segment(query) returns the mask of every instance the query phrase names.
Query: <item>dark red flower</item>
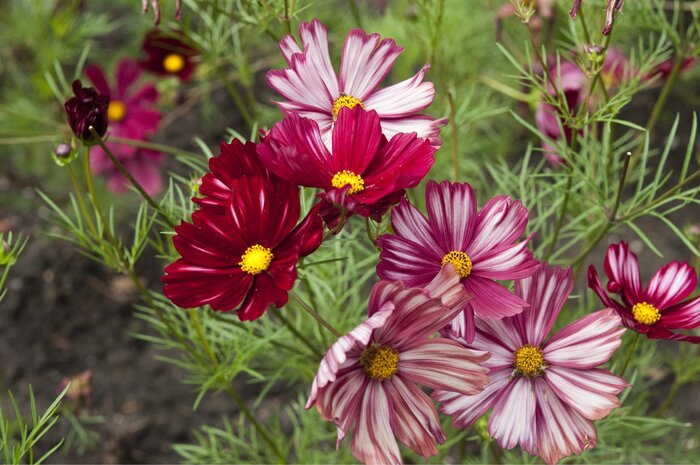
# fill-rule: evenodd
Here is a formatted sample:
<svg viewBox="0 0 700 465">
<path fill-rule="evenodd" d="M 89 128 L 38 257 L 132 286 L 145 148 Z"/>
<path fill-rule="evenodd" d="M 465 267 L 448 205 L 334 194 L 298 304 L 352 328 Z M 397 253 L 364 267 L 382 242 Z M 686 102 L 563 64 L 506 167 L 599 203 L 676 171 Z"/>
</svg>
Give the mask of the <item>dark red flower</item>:
<svg viewBox="0 0 700 465">
<path fill-rule="evenodd" d="M 198 50 L 188 43 L 185 35 L 181 32 L 173 32 L 167 33 L 156 29 L 147 34 L 143 43 L 142 47 L 147 57 L 139 63 L 144 69 L 152 73 L 163 76 L 169 75 L 178 77 L 183 81 L 189 80 L 196 66 L 196 57 L 200 54 Z"/>
<path fill-rule="evenodd" d="M 620 314 L 623 324 L 628 328 L 644 334 L 653 339 L 665 339 L 700 343 L 700 336 L 691 336 L 671 331 L 678 329 L 692 329 L 700 326 L 700 296 L 683 302 L 696 288 L 697 278 L 693 267 L 684 262 L 672 261 L 657 271 L 647 284 L 646 288 L 642 289 L 638 260 L 636 255 L 630 251 L 625 242 L 609 246 L 605 261 L 605 271 L 608 278 L 607 288 L 609 292 L 620 296 L 620 301 L 614 299 L 604 290 L 600 279 L 594 266 L 590 267 L 588 272 L 589 286 L 599 297 L 604 305 L 614 309 Z"/>
<path fill-rule="evenodd" d="M 300 213 L 299 188 L 293 184 L 281 180 L 266 172 L 255 157 L 255 144 L 250 143 L 245 147 L 238 140 L 228 144 L 222 144 L 222 154 L 211 161 L 213 174 L 205 176 L 202 185 L 206 199 L 197 201 L 203 208 L 192 215 L 192 223 L 184 222 L 175 228 L 177 235 L 173 238 L 174 246 L 183 257 L 165 268 L 166 275 L 162 277 L 165 295 L 177 305 L 188 308 L 209 304 L 214 310 L 225 311 L 236 309 L 241 320 L 253 320 L 261 316 L 271 303 L 280 308 L 286 304 L 289 292 L 297 278 L 296 265 L 300 258 L 312 253 L 322 242 L 323 230 L 317 206 L 297 225 Z M 228 171 L 228 167 L 234 167 L 234 172 Z"/>
<path fill-rule="evenodd" d="M 375 111 L 366 111 L 357 106 L 353 108 L 342 107 L 332 130 L 332 151 L 328 150 L 322 139 L 318 124 L 313 120 L 293 114 L 276 124 L 258 147 L 258 154 L 269 170 L 282 178 L 300 185 L 324 189 L 319 196 L 329 203 L 346 209 L 348 214 L 355 213 L 378 220 L 392 204 L 400 200 L 404 193 L 404 189 L 416 186 L 428 172 L 434 161 L 433 155 L 436 149 L 431 146 L 428 139 L 418 138 L 416 133 L 397 133 L 389 141 L 383 136 L 379 117 Z"/>
<path fill-rule="evenodd" d="M 109 95 L 105 95 L 98 93 L 93 87 L 82 87 L 82 82 L 78 79 L 72 83 L 72 88 L 75 96 L 70 98 L 65 102 L 65 108 L 69 125 L 78 138 L 87 143 L 95 143 L 94 139 L 89 129 L 92 125 L 100 137 L 107 133 L 108 119 Z"/>
</svg>

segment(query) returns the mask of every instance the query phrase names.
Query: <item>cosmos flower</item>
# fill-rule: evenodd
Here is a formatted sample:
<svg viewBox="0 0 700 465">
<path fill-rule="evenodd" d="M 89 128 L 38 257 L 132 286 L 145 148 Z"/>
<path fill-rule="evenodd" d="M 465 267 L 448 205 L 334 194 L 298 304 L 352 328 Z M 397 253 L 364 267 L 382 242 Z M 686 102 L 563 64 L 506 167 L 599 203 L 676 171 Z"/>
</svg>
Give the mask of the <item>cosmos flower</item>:
<svg viewBox="0 0 700 465">
<path fill-rule="evenodd" d="M 396 438 L 426 459 L 437 453 L 435 442 L 444 443 L 445 437 L 433 402 L 417 385 L 468 395 L 477 395 L 488 381 L 482 363 L 488 358 L 488 354 L 467 349 L 455 342 L 444 338 L 429 338 L 432 334 L 449 322 L 470 298 L 459 283 L 459 277 L 451 265 L 444 268 L 425 288 L 409 288 L 398 282 L 381 281 L 374 286 L 369 301 L 369 318 L 349 333 L 341 338 L 328 350 L 319 367 L 306 408 L 316 407 L 323 418 L 336 424 L 338 432 L 337 447 L 353 427 L 352 454 L 366 464 L 391 464 L 402 463 Z"/>
<path fill-rule="evenodd" d="M 696 289 L 697 279 L 694 268 L 685 262 L 672 261 L 654 273 L 644 289 L 642 289 L 638 259 L 624 241 L 609 247 L 605 260 L 605 272 L 608 278 L 607 289 L 609 293 L 604 290 L 600 279 L 594 266 L 589 267 L 588 275 L 590 288 L 594 291 L 605 305 L 617 311 L 626 327 L 643 334 L 652 339 L 664 339 L 700 343 L 700 336 L 691 336 L 671 331 L 679 329 L 692 329 L 700 326 L 700 297 L 683 301 Z M 612 298 L 608 293 L 619 295 L 619 300 Z"/>
<path fill-rule="evenodd" d="M 100 93 L 111 96 L 107 113 L 110 129 L 110 136 L 135 140 L 146 140 L 157 131 L 162 116 L 155 106 L 158 98 L 158 92 L 152 84 L 137 86 L 142 73 L 137 62 L 125 57 L 116 66 L 114 82 L 111 86 L 101 67 L 93 65 L 86 68 L 86 75 Z M 157 194 L 162 189 L 161 166 L 163 159 L 162 154 L 152 150 L 147 150 L 107 140 L 106 144 L 110 150 L 141 185 L 148 194 Z M 121 193 L 126 192 L 129 182 L 119 171 L 100 147 L 94 147 L 91 151 L 91 167 L 94 172 L 108 177 L 108 187 L 114 192 Z"/>
<path fill-rule="evenodd" d="M 100 93 L 92 87 L 82 87 L 81 80 L 75 80 L 72 84 L 72 89 L 75 95 L 66 100 L 65 105 L 65 109 L 69 125 L 76 136 L 86 143 L 96 143 L 89 129 L 92 125 L 101 138 L 106 133 L 108 125 L 108 119 L 109 95 Z"/>
<path fill-rule="evenodd" d="M 425 139 L 420 138 L 414 133 L 396 133 L 388 142 L 382 134 L 379 117 L 375 111 L 367 111 L 357 107 L 341 109 L 333 129 L 331 151 L 323 143 L 318 124 L 313 120 L 293 114 L 275 125 L 258 147 L 258 154 L 268 169 L 280 177 L 299 185 L 319 188 L 325 191 L 319 195 L 327 202 L 343 208 L 348 212 L 379 219 L 390 205 L 398 201 L 404 194 L 404 189 L 416 186 L 428 172 L 434 161 L 435 148 Z"/>
<path fill-rule="evenodd" d="M 418 114 L 432 103 L 435 88 L 431 82 L 422 82 L 430 65 L 425 66 L 412 78 L 382 89 L 376 89 L 390 71 L 395 61 L 403 49 L 390 39 L 383 39 L 377 34 L 367 34 L 359 29 L 351 30 L 344 43 L 339 78 L 336 74 L 329 56 L 327 28 L 319 21 L 315 19 L 309 23 L 303 21 L 299 28 L 301 47 L 291 34 L 284 37 L 280 43 L 280 49 L 289 68 L 269 71 L 267 75 L 267 83 L 286 100 L 275 102 L 286 116 L 295 114 L 312 119 L 318 123 L 323 141 L 330 150 L 332 128 L 342 107 L 352 108 L 357 107 L 376 111 L 380 119 L 383 134 L 390 139 L 394 134 L 415 132 L 421 138 L 429 138 L 432 145 L 440 147 L 439 127 L 447 123 L 445 119 L 437 120 L 429 116 Z"/>
<path fill-rule="evenodd" d="M 476 319 L 476 339 L 466 347 L 491 352 L 492 356 L 485 364 L 489 369 L 489 384 L 480 394 L 470 397 L 445 390 L 435 391 L 432 396 L 440 402 L 442 412 L 452 417 L 453 425 L 459 428 L 467 428 L 492 408 L 488 423 L 489 434 L 496 439 L 501 447 L 510 449 L 519 444 L 525 451 L 543 458 L 546 463 L 553 464 L 562 458 L 595 446 L 597 435 L 593 420 L 602 419 L 620 404 L 617 395 L 628 385 L 625 380 L 606 370 L 595 368 L 607 362 L 621 343 L 620 319 L 613 310 L 607 309 L 588 314 L 558 331 L 545 341 L 573 287 L 572 270 L 552 267 L 543 262 L 534 275 L 516 282 L 515 292 L 531 305 L 520 314 L 500 320 Z"/>
<path fill-rule="evenodd" d="M 426 286 L 448 262 L 455 266 L 461 278 L 462 286 L 474 297 L 466 308 L 451 324 L 451 332 L 468 341 L 474 338 L 474 313 L 484 318 L 501 318 L 521 312 L 529 304 L 496 282 L 527 277 L 534 273 L 538 264 L 527 247 L 529 238 L 517 243 L 525 231 L 528 220 L 528 210 L 519 202 L 504 195 L 491 198 L 478 213 L 475 196 L 470 184 L 429 181 L 426 188 L 427 218 L 405 199 L 391 211 L 391 223 L 395 234 L 386 234 L 379 237 L 377 242 L 381 250 L 377 273 L 381 279 L 401 281 L 410 286 Z"/>
<path fill-rule="evenodd" d="M 183 32 L 179 31 L 168 33 L 155 29 L 146 34 L 142 47 L 147 56 L 146 59 L 139 63 L 142 68 L 152 73 L 163 76 L 176 76 L 183 81 L 187 81 L 193 73 L 196 67 L 196 58 L 199 54 L 198 50 L 188 43 L 187 39 Z"/>
<path fill-rule="evenodd" d="M 241 321 L 258 319 L 271 303 L 280 308 L 287 303 L 288 293 L 297 279 L 296 265 L 300 258 L 312 253 L 321 244 L 323 229 L 317 206 L 297 225 L 300 213 L 299 188 L 274 177 L 256 176 L 232 177 L 228 186 L 230 192 L 223 206 L 214 204 L 195 212 L 191 223 L 185 222 L 175 228 L 174 246 L 183 257 L 165 268 L 166 275 L 160 279 L 164 284 L 164 294 L 177 305 L 187 308 L 209 305 L 215 310 L 224 311 L 236 310 Z M 230 152 L 245 156 L 246 151 L 237 149 Z"/>
</svg>

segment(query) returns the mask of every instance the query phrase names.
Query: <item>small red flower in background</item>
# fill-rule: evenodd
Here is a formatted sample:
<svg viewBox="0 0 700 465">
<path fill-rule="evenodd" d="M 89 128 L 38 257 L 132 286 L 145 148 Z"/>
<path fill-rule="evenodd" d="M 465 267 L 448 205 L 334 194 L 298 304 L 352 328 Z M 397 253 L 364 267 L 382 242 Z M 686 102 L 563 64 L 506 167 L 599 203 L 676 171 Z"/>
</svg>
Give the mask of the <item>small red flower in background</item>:
<svg viewBox="0 0 700 465">
<path fill-rule="evenodd" d="M 145 140 L 157 131 L 162 116 L 155 106 L 159 94 L 153 84 L 137 85 L 142 73 L 137 62 L 124 57 L 116 66 L 114 84 L 111 86 L 102 68 L 95 65 L 90 66 L 85 70 L 88 77 L 99 92 L 111 96 L 107 113 L 110 125 L 110 136 L 135 140 Z M 163 158 L 161 153 L 107 140 L 106 144 L 111 151 L 149 194 L 156 194 L 162 189 L 161 166 Z M 108 186 L 113 192 L 126 193 L 129 182 L 118 170 L 100 147 L 94 147 L 90 152 L 93 172 L 108 176 Z"/>
<path fill-rule="evenodd" d="M 489 357 L 488 353 L 467 349 L 452 340 L 431 336 L 458 314 L 471 297 L 463 289 L 454 268 L 450 265 L 444 269 L 424 288 L 409 288 L 398 282 L 381 281 L 375 285 L 369 299 L 369 318 L 335 343 L 324 356 L 312 385 L 311 393 L 306 408 L 316 407 L 323 418 L 336 424 L 338 432 L 337 445 L 354 429 L 352 437 L 352 454 L 367 464 L 401 464 L 401 456 L 396 438 L 426 459 L 438 452 L 435 443 L 444 443 L 446 436 L 442 429 L 436 409 L 431 399 L 418 385 L 471 396 L 479 393 L 488 381 L 483 363 Z"/>
<path fill-rule="evenodd" d="M 187 81 L 193 73 L 196 67 L 196 57 L 200 54 L 198 50 L 191 45 L 187 43 L 187 39 L 183 32 L 179 31 L 175 32 L 165 32 L 155 29 L 148 33 L 145 38 L 142 47 L 147 57 L 139 63 L 143 69 L 155 74 L 163 76 L 176 76 L 183 81 Z"/>
<path fill-rule="evenodd" d="M 313 120 L 294 114 L 277 123 L 258 147 L 258 154 L 269 170 L 282 178 L 299 185 L 319 188 L 325 191 L 319 196 L 329 203 L 346 209 L 349 214 L 354 213 L 379 220 L 391 204 L 397 202 L 404 194 L 404 189 L 416 186 L 428 172 L 434 161 L 433 155 L 436 149 L 427 140 L 417 137 L 416 133 L 396 133 L 388 142 L 383 135 L 379 117 L 376 112 L 357 108 L 341 108 L 332 132 L 332 151 L 328 150 L 322 139 L 318 124 Z"/>
<path fill-rule="evenodd" d="M 296 265 L 300 258 L 312 253 L 321 243 L 323 235 L 322 222 L 315 207 L 298 226 L 300 211 L 299 190 L 297 186 L 267 174 L 253 157 L 254 150 L 246 151 L 240 141 L 233 141 L 233 150 L 223 151 L 219 158 L 228 159 L 228 163 L 252 167 L 252 172 L 241 171 L 241 177 L 230 176 L 226 187 L 230 192 L 226 200 L 206 206 L 193 214 L 191 223 L 185 222 L 175 228 L 174 246 L 183 257 L 165 268 L 166 275 L 161 278 L 164 294 L 177 305 L 187 308 L 209 305 L 215 310 L 222 311 L 236 310 L 241 321 L 258 319 L 271 303 L 280 308 L 287 303 L 288 293 L 297 279 Z M 203 181 L 202 188 L 219 180 L 215 174 Z M 213 161 L 213 167 L 218 166 L 218 161 Z"/>
<path fill-rule="evenodd" d="M 590 265 L 588 273 L 589 286 L 598 296 L 605 305 L 616 310 L 626 327 L 643 334 L 652 339 L 664 339 L 700 343 L 700 336 L 691 336 L 671 331 L 681 329 L 692 329 L 700 326 L 700 297 L 684 301 L 696 288 L 697 280 L 695 270 L 688 263 L 676 261 L 670 262 L 656 272 L 647 284 L 646 288 L 642 289 L 638 259 L 624 241 L 609 247 L 605 260 L 605 271 L 608 278 L 607 288 L 610 293 L 619 295 L 620 300 L 613 299 L 604 289 L 595 267 Z"/>
<path fill-rule="evenodd" d="M 78 374 L 61 378 L 60 389 L 61 391 L 68 387 L 64 398 L 70 400 L 72 404 L 74 414 L 79 417 L 82 407 L 87 407 L 89 414 L 92 414 L 93 407 L 92 396 L 92 378 L 93 374 L 92 370 L 87 370 Z"/>
<path fill-rule="evenodd" d="M 69 98 L 65 103 L 65 109 L 69 125 L 77 137 L 86 143 L 95 143 L 93 136 L 89 129 L 92 126 L 96 131 L 99 136 L 104 136 L 108 127 L 108 110 L 110 101 L 109 94 L 100 93 L 92 87 L 82 87 L 81 80 L 75 80 L 72 84 L 72 89 L 75 95 Z"/>
</svg>

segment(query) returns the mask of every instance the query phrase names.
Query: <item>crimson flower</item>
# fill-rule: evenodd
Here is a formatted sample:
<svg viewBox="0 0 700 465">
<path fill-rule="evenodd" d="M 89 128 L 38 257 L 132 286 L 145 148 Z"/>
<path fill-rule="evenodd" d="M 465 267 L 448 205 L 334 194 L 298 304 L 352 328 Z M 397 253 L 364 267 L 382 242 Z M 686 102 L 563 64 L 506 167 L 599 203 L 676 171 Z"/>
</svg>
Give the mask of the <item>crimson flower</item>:
<svg viewBox="0 0 700 465">
<path fill-rule="evenodd" d="M 95 65 L 90 66 L 85 70 L 88 77 L 99 92 L 111 96 L 107 113 L 109 119 L 111 136 L 136 140 L 144 140 L 157 131 L 162 116 L 155 106 L 159 94 L 154 85 L 147 84 L 140 87 L 136 86 L 141 76 L 141 71 L 137 62 L 124 57 L 116 66 L 114 84 L 110 85 L 102 68 Z M 162 183 L 160 166 L 163 160 L 161 153 L 115 142 L 106 141 L 106 144 L 111 151 L 149 194 L 155 194 L 161 190 Z M 91 152 L 92 171 L 108 176 L 108 186 L 113 192 L 125 193 L 129 182 L 119 171 L 100 147 L 94 147 Z"/>
<path fill-rule="evenodd" d="M 534 275 L 516 282 L 515 293 L 531 304 L 521 314 L 499 320 L 476 319 L 476 338 L 465 347 L 493 354 L 485 364 L 489 369 L 489 383 L 481 393 L 470 397 L 455 392 L 435 391 L 432 396 L 440 402 L 442 412 L 452 416 L 453 426 L 466 429 L 492 408 L 488 421 L 489 434 L 504 448 L 511 449 L 518 444 L 529 453 L 540 456 L 549 464 L 597 445 L 597 434 L 593 421 L 606 417 L 610 411 L 620 405 L 617 396 L 628 384 L 624 379 L 597 367 L 607 362 L 621 343 L 620 319 L 612 309 L 606 309 L 588 314 L 556 332 L 552 337 L 545 341 L 573 287 L 573 277 L 571 271 L 542 264 Z"/>
<path fill-rule="evenodd" d="M 75 135 L 85 143 L 95 143 L 93 136 L 89 129 L 92 126 L 100 137 L 104 136 L 107 130 L 108 124 L 108 110 L 110 99 L 108 94 L 103 94 L 91 87 L 82 87 L 82 82 L 78 79 L 72 83 L 72 89 L 75 95 L 69 98 L 65 103 L 65 109 L 67 116 L 68 122 Z"/>
<path fill-rule="evenodd" d="M 684 301 L 695 289 L 697 280 L 694 268 L 686 262 L 672 261 L 654 273 L 644 289 L 642 289 L 638 259 L 625 242 L 610 245 L 606 255 L 604 267 L 608 280 L 606 293 L 594 265 L 590 266 L 588 272 L 589 286 L 598 296 L 605 305 L 616 310 L 627 328 L 643 334 L 652 339 L 664 339 L 700 343 L 700 336 L 691 336 L 671 331 L 679 329 L 692 329 L 700 326 L 700 297 Z M 608 293 L 619 295 L 619 300 L 612 298 Z"/>
<path fill-rule="evenodd" d="M 200 54 L 198 50 L 188 43 L 183 32 L 179 31 L 168 33 L 155 29 L 146 35 L 142 47 L 147 56 L 147 58 L 139 63 L 144 69 L 152 73 L 163 76 L 176 76 L 183 81 L 187 81 L 191 76 L 196 66 L 196 57 Z"/>
<path fill-rule="evenodd" d="M 450 321 L 463 307 L 470 297 L 463 289 L 452 265 L 446 267 L 424 288 L 409 288 L 398 282 L 381 281 L 374 286 L 369 301 L 369 318 L 349 333 L 342 337 L 330 348 L 320 364 L 306 408 L 315 406 L 323 418 L 336 424 L 338 432 L 337 446 L 354 426 L 352 454 L 366 464 L 396 464 L 402 462 L 396 438 L 426 459 L 437 453 L 436 442 L 443 443 L 446 439 L 433 402 L 417 384 L 469 396 L 478 394 L 488 381 L 483 363 L 490 355 L 470 350 L 451 340 L 429 337 Z"/>
<path fill-rule="evenodd" d="M 328 30 L 318 19 L 300 24 L 299 31 L 301 46 L 292 35 L 285 36 L 280 43 L 280 49 L 289 68 L 267 72 L 267 83 L 287 101 L 275 102 L 286 116 L 295 114 L 312 119 L 318 123 L 323 140 L 330 149 L 332 128 L 342 107 L 358 107 L 376 111 L 381 122 L 382 132 L 389 138 L 395 134 L 415 132 L 421 138 L 428 138 L 433 146 L 440 147 L 439 128 L 448 121 L 418 114 L 432 103 L 435 91 L 432 83 L 422 81 L 430 66 L 426 64 L 414 77 L 377 91 L 378 86 L 386 77 L 403 48 L 396 45 L 392 39 L 381 39 L 380 34 L 368 34 L 359 29 L 350 31 L 343 46 L 339 77 L 337 76 L 330 59 L 328 47 Z"/>
<path fill-rule="evenodd" d="M 528 220 L 528 211 L 521 203 L 506 196 L 493 197 L 478 213 L 474 192 L 469 184 L 429 181 L 426 188 L 427 218 L 405 199 L 391 211 L 391 222 L 395 234 L 381 235 L 377 241 L 381 249 L 377 273 L 381 279 L 401 281 L 410 286 L 426 286 L 448 262 L 455 266 L 462 280 L 462 285 L 473 297 L 467 307 L 451 324 L 451 331 L 468 341 L 474 338 L 474 312 L 484 318 L 501 318 L 521 312 L 529 304 L 496 282 L 527 277 L 535 272 L 538 262 L 527 248 L 529 238 L 521 242 L 516 241 L 524 234 Z"/>
<path fill-rule="evenodd" d="M 420 138 L 414 133 L 397 133 L 388 141 L 383 136 L 378 113 L 357 107 L 341 109 L 333 129 L 331 151 L 324 145 L 318 125 L 315 121 L 293 114 L 275 125 L 258 147 L 258 154 L 268 169 L 280 177 L 299 185 L 324 189 L 320 197 L 330 203 L 366 217 L 370 216 L 378 220 L 386 211 L 390 205 L 398 201 L 404 194 L 404 189 L 416 186 L 428 172 L 434 161 L 433 155 L 436 149 L 425 139 Z"/>
<path fill-rule="evenodd" d="M 317 206 L 297 225 L 300 213 L 299 188 L 273 176 L 243 175 L 229 178 L 229 195 L 222 202 L 195 212 L 191 223 L 185 222 L 175 228 L 174 246 L 183 257 L 165 268 L 166 275 L 160 279 L 164 284 L 164 294 L 177 305 L 187 308 L 209 305 L 215 310 L 224 311 L 236 310 L 241 321 L 258 319 L 271 303 L 280 308 L 286 304 L 288 297 L 287 292 L 292 288 L 297 277 L 296 265 L 300 258 L 312 253 L 321 244 L 323 229 Z M 251 154 L 237 141 L 233 141 L 234 149 L 223 152 L 219 158 L 237 157 L 242 161 Z M 248 158 L 245 163 L 260 170 L 264 169 Z"/>
</svg>

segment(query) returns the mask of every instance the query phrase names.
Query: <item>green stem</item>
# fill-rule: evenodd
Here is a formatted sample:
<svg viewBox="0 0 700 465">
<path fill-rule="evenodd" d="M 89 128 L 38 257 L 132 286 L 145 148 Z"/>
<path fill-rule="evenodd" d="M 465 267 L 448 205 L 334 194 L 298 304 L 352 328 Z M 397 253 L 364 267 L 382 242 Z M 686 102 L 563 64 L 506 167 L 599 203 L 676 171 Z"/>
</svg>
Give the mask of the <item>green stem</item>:
<svg viewBox="0 0 700 465">
<path fill-rule="evenodd" d="M 545 255 L 545 261 L 549 259 L 553 252 L 556 245 L 561 228 L 568 209 L 568 205 L 573 183 L 573 173 L 571 169 L 569 170 L 564 198 L 562 202 L 562 206 L 560 210 L 550 244 Z"/>
<path fill-rule="evenodd" d="M 251 131 L 255 126 L 255 122 L 251 114 L 248 110 L 247 106 L 238 90 L 234 85 L 229 82 L 226 82 L 225 86 L 244 120 Z"/>
<path fill-rule="evenodd" d="M 166 213 L 162 211 L 161 206 L 149 195 L 132 175 L 112 153 L 92 126 L 90 130 L 93 136 L 98 142 L 100 146 L 120 172 L 123 176 L 124 175 L 137 190 L 150 206 L 162 217 L 165 222 L 171 229 L 175 229 L 175 224 Z"/>
<path fill-rule="evenodd" d="M 325 355 L 316 347 L 294 326 L 292 322 L 287 319 L 279 309 L 276 309 L 275 314 L 292 333 L 318 357 L 321 358 Z"/>
<path fill-rule="evenodd" d="M 378 247 L 376 239 L 376 237 L 372 234 L 371 229 L 370 218 L 366 216 L 365 221 L 366 233 L 371 243 L 376 247 Z"/>
<path fill-rule="evenodd" d="M 72 164 L 69 164 L 68 166 L 72 184 L 78 201 L 79 206 L 86 221 L 90 230 L 94 237 L 98 237 L 98 233 L 96 228 L 92 220 L 92 218 L 88 213 L 78 181 L 74 170 Z"/>
<path fill-rule="evenodd" d="M 458 135 L 457 116 L 457 112 L 452 91 L 448 90 L 447 94 L 450 111 L 450 122 L 452 127 L 451 135 L 452 155 L 454 182 L 459 181 L 459 169 L 458 146 Z"/>
<path fill-rule="evenodd" d="M 343 335 L 338 331 L 324 319 L 321 316 L 317 311 L 312 308 L 297 295 L 294 291 L 290 290 L 289 295 L 295 299 L 307 313 L 308 313 L 314 318 L 323 326 L 332 333 L 335 337 L 339 338 Z"/>
<path fill-rule="evenodd" d="M 358 28 L 363 29 L 363 27 L 359 10 L 355 0 L 347 0 L 352 16 L 358 27 Z"/>
<path fill-rule="evenodd" d="M 621 371 L 619 375 L 620 377 L 624 377 L 631 360 L 636 350 L 641 334 L 641 333 L 635 331 L 635 335 L 625 360 Z"/>
<path fill-rule="evenodd" d="M 112 142 L 140 148 L 148 149 L 179 156 L 190 158 L 201 158 L 201 156 L 197 154 L 166 145 L 137 139 L 133 139 L 110 136 L 109 140 Z"/>
<path fill-rule="evenodd" d="M 675 400 L 676 397 L 681 387 L 686 383 L 682 380 L 675 376 L 674 382 L 666 398 L 654 414 L 655 417 L 662 417 L 671 406 Z"/>
</svg>

